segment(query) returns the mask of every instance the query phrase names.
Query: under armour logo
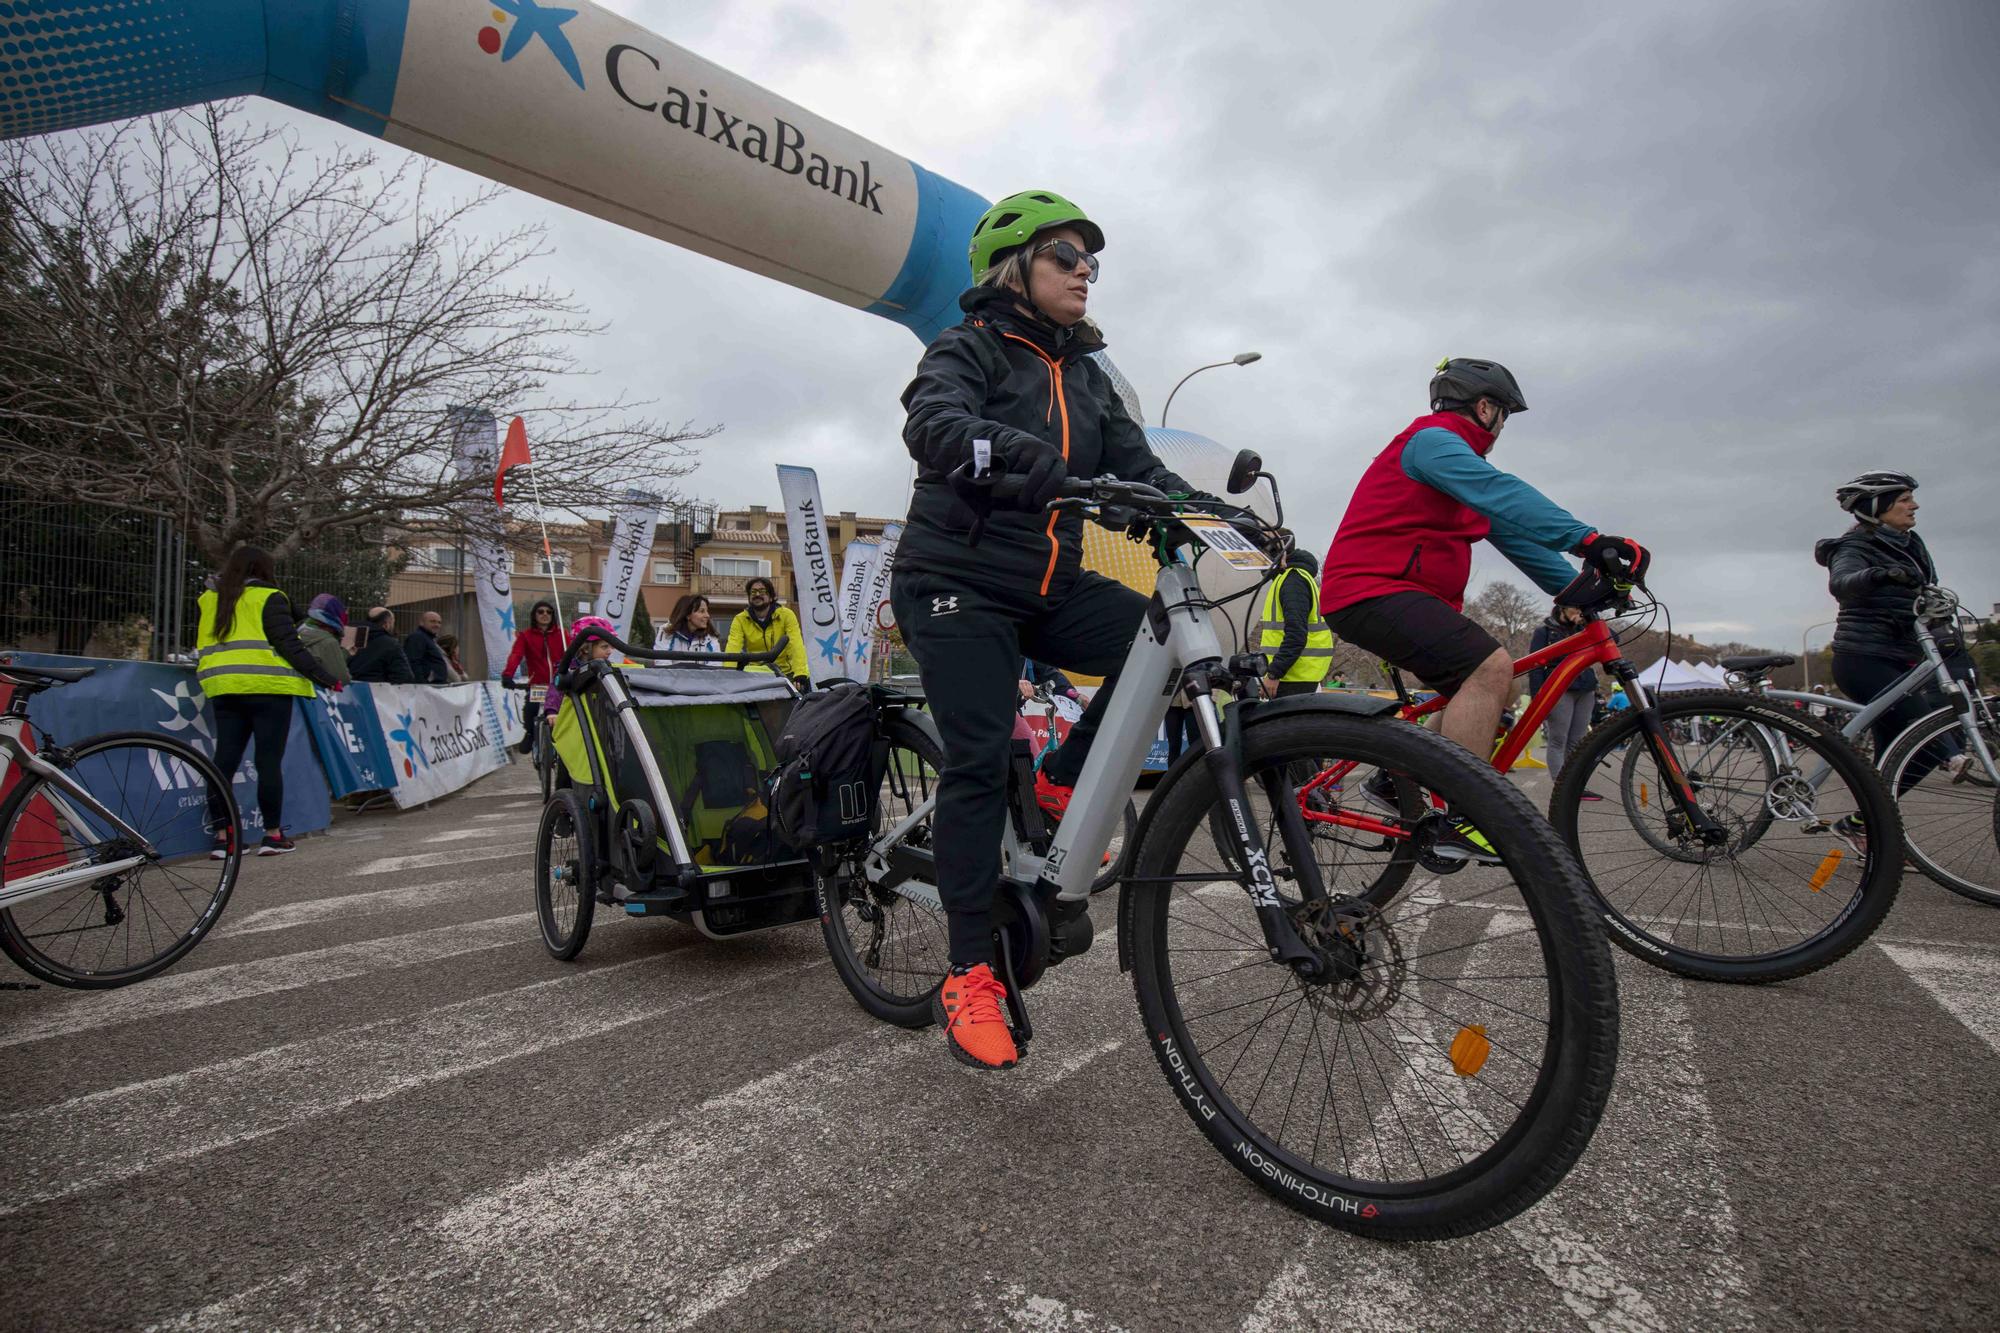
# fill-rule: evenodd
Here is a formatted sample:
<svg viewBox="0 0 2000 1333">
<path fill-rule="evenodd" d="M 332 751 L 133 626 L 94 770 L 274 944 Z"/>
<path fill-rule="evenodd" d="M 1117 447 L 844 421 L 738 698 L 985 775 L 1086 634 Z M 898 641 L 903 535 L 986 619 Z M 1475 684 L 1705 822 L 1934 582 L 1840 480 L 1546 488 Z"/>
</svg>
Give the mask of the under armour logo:
<svg viewBox="0 0 2000 1333">
<path fill-rule="evenodd" d="M 958 597 L 954 595 L 946 597 L 933 597 L 931 611 L 932 616 L 955 613 L 958 611 Z"/>
</svg>

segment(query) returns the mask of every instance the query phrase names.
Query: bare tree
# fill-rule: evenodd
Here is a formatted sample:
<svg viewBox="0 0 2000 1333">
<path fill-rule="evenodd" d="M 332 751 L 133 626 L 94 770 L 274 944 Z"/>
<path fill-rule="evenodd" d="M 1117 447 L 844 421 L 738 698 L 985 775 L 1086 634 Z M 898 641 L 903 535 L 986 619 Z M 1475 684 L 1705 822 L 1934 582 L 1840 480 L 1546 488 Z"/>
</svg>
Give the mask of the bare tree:
<svg viewBox="0 0 2000 1333">
<path fill-rule="evenodd" d="M 1533 627 L 1547 614 L 1546 604 L 1510 582 L 1493 581 L 1483 587 L 1477 597 L 1466 605 L 1466 613 L 1490 632 L 1515 657 L 1523 656 Z"/>
<path fill-rule="evenodd" d="M 429 164 L 380 169 L 372 153 L 348 149 L 312 157 L 288 133 L 251 126 L 240 112 L 212 107 L 109 128 L 0 144 L 0 440 L 12 484 L 39 496 L 173 518 L 210 561 L 251 540 L 283 556 L 343 530 L 418 529 L 476 533 L 494 527 L 490 473 L 459 474 L 447 409 L 464 405 L 527 418 L 541 496 L 565 510 L 605 508 L 633 485 L 670 497 L 692 465 L 690 444 L 714 432 L 642 418 L 622 399 L 593 404 L 551 397 L 551 381 L 576 370 L 573 346 L 599 331 L 569 295 L 527 277 L 547 249 L 539 227 L 485 227 L 498 186 L 459 200 L 439 200 Z"/>
</svg>

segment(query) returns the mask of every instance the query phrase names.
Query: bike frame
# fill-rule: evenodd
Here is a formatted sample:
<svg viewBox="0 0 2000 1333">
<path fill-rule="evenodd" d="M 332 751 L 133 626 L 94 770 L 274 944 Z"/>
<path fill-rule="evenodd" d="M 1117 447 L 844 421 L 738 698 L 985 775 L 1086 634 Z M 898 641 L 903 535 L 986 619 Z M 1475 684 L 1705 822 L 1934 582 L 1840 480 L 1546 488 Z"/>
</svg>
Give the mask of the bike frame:
<svg viewBox="0 0 2000 1333">
<path fill-rule="evenodd" d="M 123 837 L 145 849 L 141 854 L 110 861 L 60 867 L 15 880 L 0 881 L 0 909 L 8 909 L 44 894 L 136 868 L 157 859 L 157 854 L 148 841 L 65 772 L 28 749 L 24 739 L 28 725 L 25 709 L 25 694 L 17 693 L 7 713 L 0 715 L 0 786 L 16 764 L 50 784 L 42 794 L 73 827 L 92 828 L 77 807 L 77 802 Z"/>
</svg>

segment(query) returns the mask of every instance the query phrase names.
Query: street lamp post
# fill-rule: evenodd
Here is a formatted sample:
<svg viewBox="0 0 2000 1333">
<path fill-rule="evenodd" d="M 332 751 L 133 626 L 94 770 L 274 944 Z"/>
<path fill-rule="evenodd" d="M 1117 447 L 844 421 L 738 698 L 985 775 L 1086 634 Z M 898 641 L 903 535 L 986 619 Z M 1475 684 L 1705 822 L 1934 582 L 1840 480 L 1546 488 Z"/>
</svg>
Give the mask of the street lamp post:
<svg viewBox="0 0 2000 1333">
<path fill-rule="evenodd" d="M 1160 426 L 1164 429 L 1167 423 L 1167 415 L 1170 410 L 1172 401 L 1179 388 L 1195 375 L 1205 370 L 1229 365 L 1246 366 L 1261 359 L 1261 352 L 1242 352 L 1226 361 L 1198 367 L 1187 374 L 1174 386 L 1162 411 Z"/>
<path fill-rule="evenodd" d="M 1813 624 L 1807 627 L 1802 634 L 1802 646 L 1801 661 L 1804 678 L 1804 690 L 1809 693 L 1812 687 L 1811 676 L 1811 658 L 1808 644 L 1810 635 L 1816 629 L 1836 624 L 1835 620 Z"/>
</svg>

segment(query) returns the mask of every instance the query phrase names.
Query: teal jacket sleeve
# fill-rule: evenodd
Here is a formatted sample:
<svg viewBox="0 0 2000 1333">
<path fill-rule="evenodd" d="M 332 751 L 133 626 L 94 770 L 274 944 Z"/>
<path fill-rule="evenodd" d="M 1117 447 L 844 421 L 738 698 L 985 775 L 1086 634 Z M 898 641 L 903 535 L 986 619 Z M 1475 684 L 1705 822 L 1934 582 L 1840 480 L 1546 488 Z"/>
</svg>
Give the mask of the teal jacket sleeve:
<svg viewBox="0 0 2000 1333">
<path fill-rule="evenodd" d="M 1524 481 L 1492 466 L 1456 434 L 1435 426 L 1418 432 L 1406 443 L 1400 462 L 1406 475 L 1449 496 L 1486 517 L 1492 525 L 1488 540 L 1547 593 L 1558 593 L 1575 575 L 1575 569 L 1557 553 L 1579 544 L 1593 530 Z"/>
</svg>

